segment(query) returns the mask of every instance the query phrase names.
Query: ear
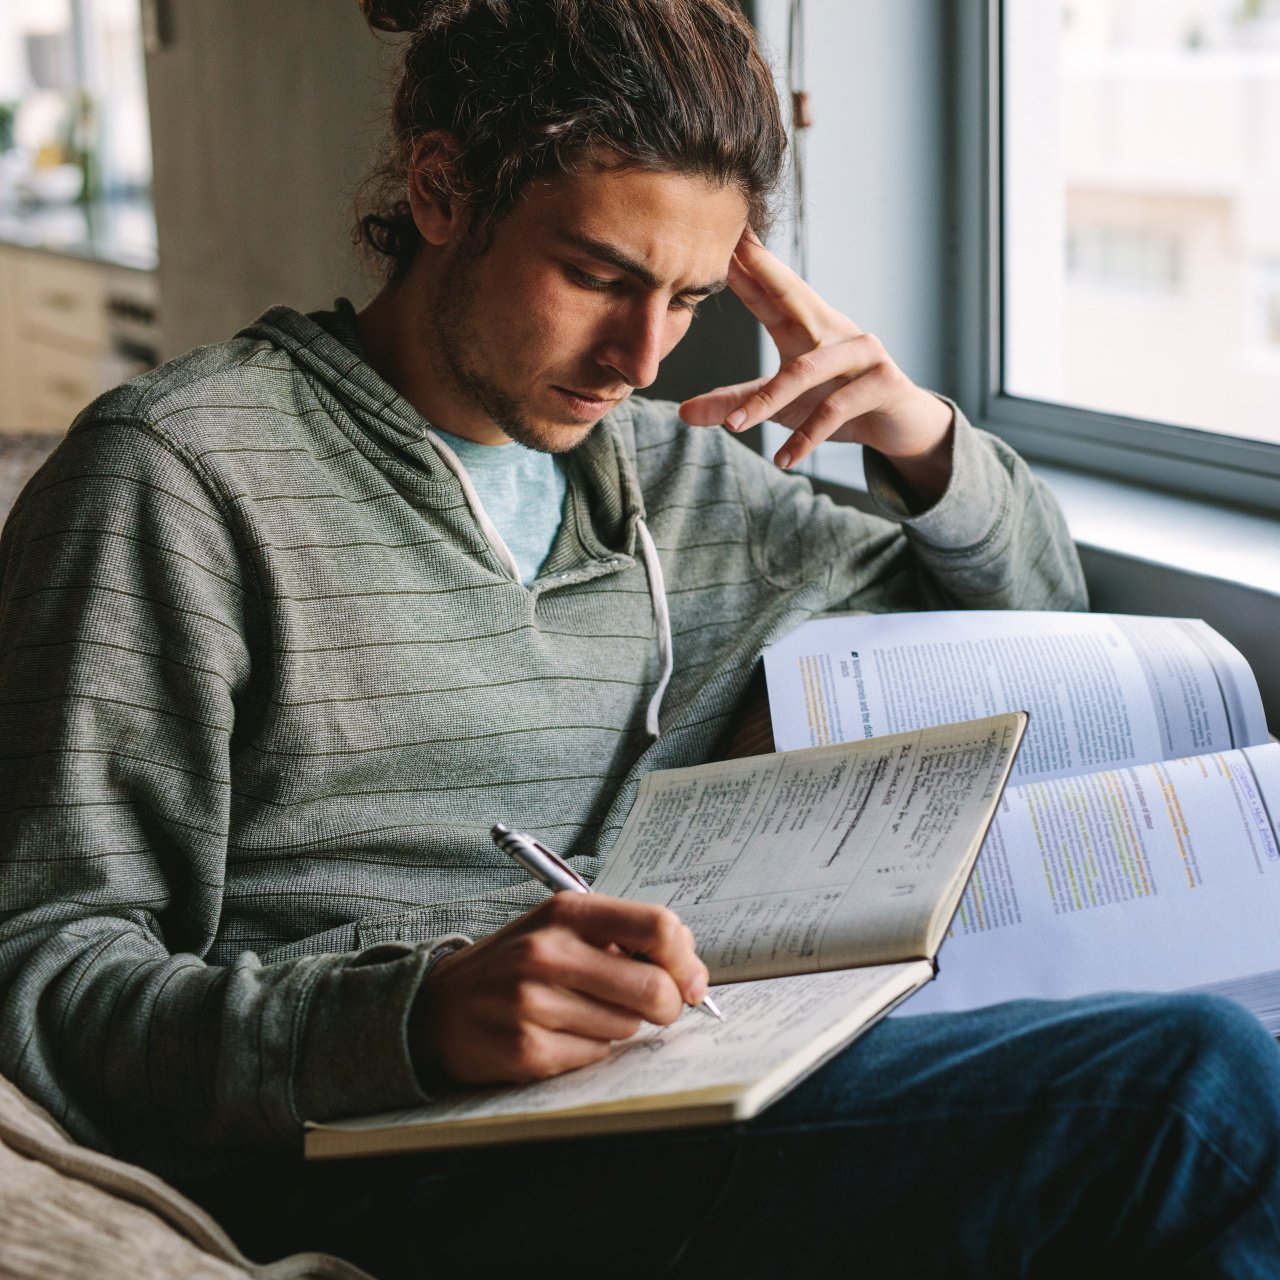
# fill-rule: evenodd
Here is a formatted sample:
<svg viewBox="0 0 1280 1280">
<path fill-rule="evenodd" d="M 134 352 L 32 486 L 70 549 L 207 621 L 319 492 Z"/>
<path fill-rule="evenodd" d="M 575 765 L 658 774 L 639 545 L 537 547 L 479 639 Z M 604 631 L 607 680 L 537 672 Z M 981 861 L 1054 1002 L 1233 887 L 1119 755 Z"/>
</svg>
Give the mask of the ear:
<svg viewBox="0 0 1280 1280">
<path fill-rule="evenodd" d="M 408 199 L 416 227 L 426 243 L 443 247 L 462 238 L 466 229 L 466 213 L 462 196 L 464 187 L 455 162 L 460 148 L 453 134 L 437 130 L 425 134 L 416 141 L 408 169 Z"/>
</svg>

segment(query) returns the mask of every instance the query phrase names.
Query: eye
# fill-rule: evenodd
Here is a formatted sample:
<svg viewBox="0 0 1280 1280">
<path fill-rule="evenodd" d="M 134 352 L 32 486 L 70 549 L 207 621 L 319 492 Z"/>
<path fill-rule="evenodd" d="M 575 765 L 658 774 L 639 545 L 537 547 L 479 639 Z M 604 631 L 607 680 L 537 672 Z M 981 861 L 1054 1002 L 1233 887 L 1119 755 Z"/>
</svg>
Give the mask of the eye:
<svg viewBox="0 0 1280 1280">
<path fill-rule="evenodd" d="M 570 266 L 568 270 L 571 278 L 582 287 L 599 292 L 609 291 L 621 282 L 615 279 L 606 279 L 594 276 L 574 266 Z"/>
<path fill-rule="evenodd" d="M 705 299 L 701 297 L 692 297 L 677 295 L 670 300 L 669 309 L 679 311 L 687 311 L 692 317 L 697 315 L 699 306 Z"/>
</svg>

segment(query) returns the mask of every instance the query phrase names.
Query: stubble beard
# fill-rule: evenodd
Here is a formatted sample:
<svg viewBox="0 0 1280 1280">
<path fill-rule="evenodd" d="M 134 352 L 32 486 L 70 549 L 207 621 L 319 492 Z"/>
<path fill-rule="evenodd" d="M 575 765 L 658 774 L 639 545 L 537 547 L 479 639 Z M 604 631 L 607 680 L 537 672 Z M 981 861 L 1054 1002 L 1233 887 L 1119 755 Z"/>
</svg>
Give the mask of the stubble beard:
<svg viewBox="0 0 1280 1280">
<path fill-rule="evenodd" d="M 521 402 L 475 368 L 470 357 L 483 347 L 470 300 L 475 295 L 470 285 L 474 275 L 474 261 L 465 257 L 455 257 L 442 274 L 434 321 L 433 336 L 444 365 L 457 390 L 474 401 L 500 430 L 516 442 L 532 450 L 553 454 L 566 452 L 579 446 L 596 426 L 572 435 L 567 428 L 564 436 L 553 435 L 531 420 Z"/>
</svg>

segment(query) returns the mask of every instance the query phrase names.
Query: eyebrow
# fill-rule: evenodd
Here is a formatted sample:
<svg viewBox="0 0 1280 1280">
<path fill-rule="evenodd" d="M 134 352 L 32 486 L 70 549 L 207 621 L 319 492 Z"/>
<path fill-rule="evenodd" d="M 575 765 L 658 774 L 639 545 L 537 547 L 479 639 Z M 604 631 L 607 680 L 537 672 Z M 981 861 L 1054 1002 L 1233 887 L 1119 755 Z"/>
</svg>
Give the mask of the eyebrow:
<svg viewBox="0 0 1280 1280">
<path fill-rule="evenodd" d="M 634 277 L 650 288 L 656 289 L 661 287 L 661 282 L 644 264 L 632 258 L 611 244 L 580 233 L 565 231 L 560 234 L 562 239 L 599 260 L 608 263 Z M 722 291 L 727 287 L 727 278 L 721 278 L 706 284 L 690 286 L 677 291 L 679 296 L 693 295 L 706 297 Z"/>
</svg>

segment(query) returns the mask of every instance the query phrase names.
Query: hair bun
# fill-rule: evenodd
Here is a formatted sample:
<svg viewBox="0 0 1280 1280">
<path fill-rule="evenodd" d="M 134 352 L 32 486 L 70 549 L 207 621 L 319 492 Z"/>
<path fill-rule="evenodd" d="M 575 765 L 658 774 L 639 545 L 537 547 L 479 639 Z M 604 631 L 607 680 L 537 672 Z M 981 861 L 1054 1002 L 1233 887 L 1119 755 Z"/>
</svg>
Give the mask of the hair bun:
<svg viewBox="0 0 1280 1280">
<path fill-rule="evenodd" d="M 427 14 L 438 5 L 431 0 L 358 0 L 361 11 L 372 28 L 392 32 L 409 32 L 418 30 Z"/>
</svg>

